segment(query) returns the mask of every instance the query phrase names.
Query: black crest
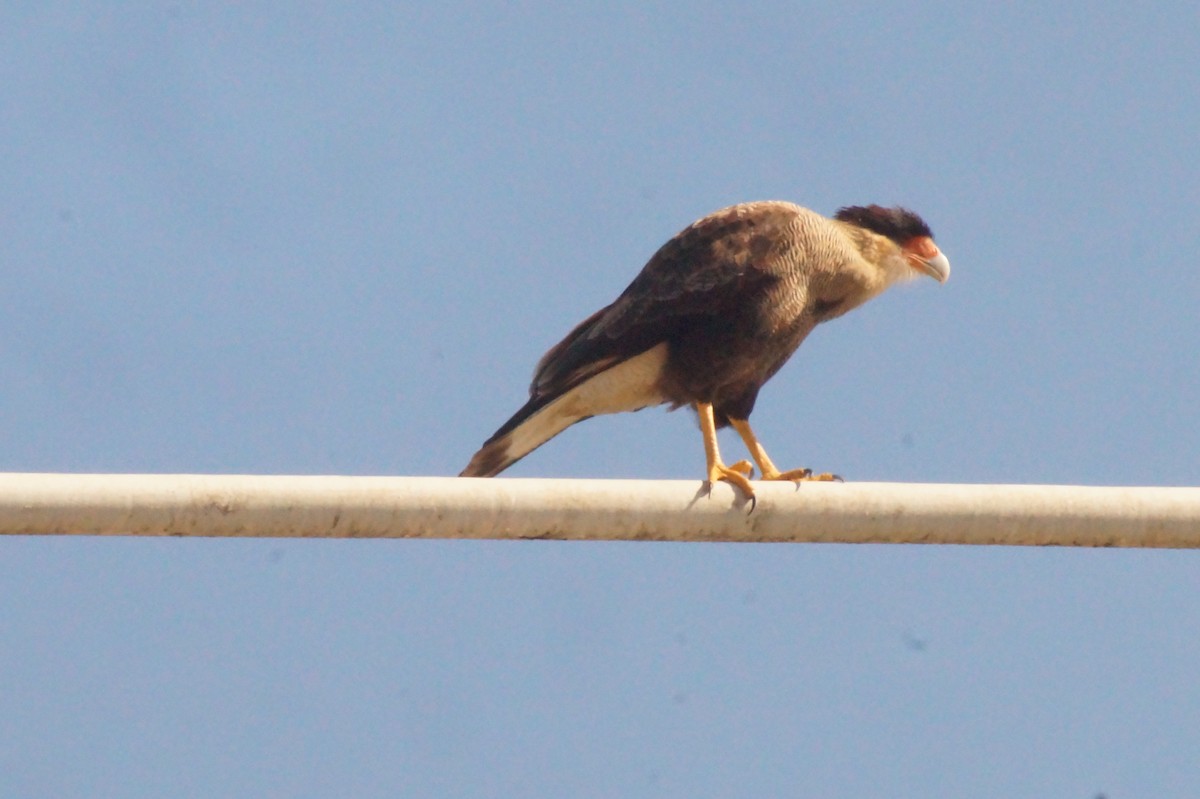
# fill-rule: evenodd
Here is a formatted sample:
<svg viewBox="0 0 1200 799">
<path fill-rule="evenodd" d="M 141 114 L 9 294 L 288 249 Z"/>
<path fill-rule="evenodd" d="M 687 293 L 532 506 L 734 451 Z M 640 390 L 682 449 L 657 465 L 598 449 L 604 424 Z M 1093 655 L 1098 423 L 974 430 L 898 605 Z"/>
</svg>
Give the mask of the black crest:
<svg viewBox="0 0 1200 799">
<path fill-rule="evenodd" d="M 901 245 L 916 237 L 925 236 L 932 238 L 932 232 L 928 225 L 915 213 L 902 207 L 886 208 L 876 205 L 843 207 L 836 212 L 835 219 L 857 225 L 880 235 L 885 236 Z"/>
</svg>

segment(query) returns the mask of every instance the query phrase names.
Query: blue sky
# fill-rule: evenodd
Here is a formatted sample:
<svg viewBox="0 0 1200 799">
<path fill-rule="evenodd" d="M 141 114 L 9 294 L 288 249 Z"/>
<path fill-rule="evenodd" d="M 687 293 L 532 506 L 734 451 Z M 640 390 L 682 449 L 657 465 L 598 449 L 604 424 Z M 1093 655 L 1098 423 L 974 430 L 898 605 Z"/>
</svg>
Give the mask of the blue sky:
<svg viewBox="0 0 1200 799">
<path fill-rule="evenodd" d="M 1185 2 L 1142 8 L 1065 4 L 688 5 L 611 3 L 301 6 L 10 4 L 0 14 L 0 235 L 5 281 L 0 329 L 0 469 L 17 471 L 451 475 L 523 400 L 534 362 L 576 322 L 617 295 L 660 244 L 696 217 L 739 200 L 788 199 L 827 213 L 846 203 L 906 204 L 925 216 L 955 268 L 949 284 L 911 283 L 818 330 L 762 394 L 753 421 L 780 467 L 810 466 L 864 481 L 1200 485 L 1198 322 L 1200 10 Z M 923 796 L 1193 797 L 1200 786 L 1200 561 L 1195 553 L 942 547 L 44 539 L 0 540 L 0 792 L 7 796 Z M 511 469 L 511 477 L 702 478 L 703 448 L 690 415 L 653 410 L 584 422 Z"/>
</svg>

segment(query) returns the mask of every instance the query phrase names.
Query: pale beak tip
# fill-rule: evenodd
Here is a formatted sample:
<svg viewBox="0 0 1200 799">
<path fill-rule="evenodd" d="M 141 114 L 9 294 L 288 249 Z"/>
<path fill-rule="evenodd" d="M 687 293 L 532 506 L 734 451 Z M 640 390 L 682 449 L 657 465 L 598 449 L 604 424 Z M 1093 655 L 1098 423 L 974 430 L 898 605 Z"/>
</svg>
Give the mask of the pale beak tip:
<svg viewBox="0 0 1200 799">
<path fill-rule="evenodd" d="M 948 279 L 950 275 L 951 269 L 949 261 L 944 254 L 939 251 L 935 256 L 922 260 L 926 273 L 933 277 L 940 283 L 945 283 Z"/>
</svg>

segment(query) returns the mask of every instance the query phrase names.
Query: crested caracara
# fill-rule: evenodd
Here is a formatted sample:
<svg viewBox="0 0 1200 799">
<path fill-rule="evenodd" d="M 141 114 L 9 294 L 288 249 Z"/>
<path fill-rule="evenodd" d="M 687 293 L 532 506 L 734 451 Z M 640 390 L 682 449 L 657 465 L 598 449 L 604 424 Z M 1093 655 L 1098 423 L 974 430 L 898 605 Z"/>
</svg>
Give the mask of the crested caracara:
<svg viewBox="0 0 1200 799">
<path fill-rule="evenodd" d="M 726 466 L 717 449 L 716 429 L 731 425 L 742 438 L 764 480 L 837 479 L 808 469 L 778 470 L 747 422 L 759 392 L 816 326 L 857 307 L 899 281 L 924 273 L 944 283 L 951 269 L 925 222 L 910 210 L 872 205 L 841 208 L 831 219 L 791 203 L 770 201 L 739 204 L 710 214 L 681 231 L 659 249 L 617 300 L 588 317 L 542 357 L 536 368 L 528 402 L 487 440 L 460 476 L 493 477 L 572 424 L 596 415 L 637 410 L 654 405 L 691 406 L 697 412 L 704 440 L 707 481 L 730 481 L 752 499 L 752 465 L 745 460 Z"/>
</svg>

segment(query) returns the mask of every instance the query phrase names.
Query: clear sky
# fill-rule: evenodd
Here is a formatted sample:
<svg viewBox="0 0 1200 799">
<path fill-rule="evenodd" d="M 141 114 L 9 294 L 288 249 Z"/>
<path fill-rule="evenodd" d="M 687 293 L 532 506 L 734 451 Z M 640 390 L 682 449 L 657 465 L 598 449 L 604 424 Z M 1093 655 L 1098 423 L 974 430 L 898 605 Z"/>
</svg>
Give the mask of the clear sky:
<svg viewBox="0 0 1200 799">
<path fill-rule="evenodd" d="M 820 329 L 763 392 L 753 419 L 777 462 L 879 481 L 1200 485 L 1200 156 L 1200 12 L 1196 4 L 676 4 L 600 3 L 246 4 L 7 4 L 0 14 L 0 437 L 0 470 L 44 471 L 451 475 L 523 400 L 535 360 L 583 317 L 614 298 L 661 243 L 696 217 L 739 200 L 789 199 L 823 212 L 870 202 L 910 205 L 928 220 L 955 269 L 947 285 L 918 280 Z M 1196 797 L 1200 786 L 1200 553 L 937 547 L 71 539 L 0 539 L 0 795 L 7 797 L 1076 797 Z M 656 410 L 586 421 L 512 468 L 510 476 L 702 479 L 703 450 L 692 416 Z"/>
</svg>

